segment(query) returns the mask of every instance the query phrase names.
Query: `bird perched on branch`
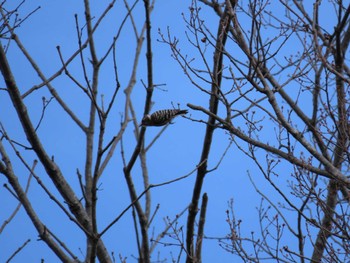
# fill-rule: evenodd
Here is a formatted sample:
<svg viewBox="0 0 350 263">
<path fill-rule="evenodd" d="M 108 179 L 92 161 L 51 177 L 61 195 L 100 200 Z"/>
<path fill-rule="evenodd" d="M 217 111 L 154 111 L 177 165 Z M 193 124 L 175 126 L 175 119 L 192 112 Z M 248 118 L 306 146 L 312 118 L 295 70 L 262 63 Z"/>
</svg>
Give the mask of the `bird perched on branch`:
<svg viewBox="0 0 350 263">
<path fill-rule="evenodd" d="M 188 113 L 188 110 L 172 109 L 167 109 L 165 110 L 161 110 L 157 111 L 152 114 L 148 114 L 142 119 L 141 126 L 163 126 L 169 123 L 171 123 L 172 119 L 176 117 L 177 116 L 184 115 Z"/>
</svg>

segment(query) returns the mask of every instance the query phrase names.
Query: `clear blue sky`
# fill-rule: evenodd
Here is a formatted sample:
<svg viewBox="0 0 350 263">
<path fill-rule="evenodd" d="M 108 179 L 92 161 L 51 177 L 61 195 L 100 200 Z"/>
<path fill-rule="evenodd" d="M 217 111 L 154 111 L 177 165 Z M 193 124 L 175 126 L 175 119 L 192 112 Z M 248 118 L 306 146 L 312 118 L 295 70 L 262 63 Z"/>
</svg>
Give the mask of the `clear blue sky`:
<svg viewBox="0 0 350 263">
<path fill-rule="evenodd" d="M 233 198 L 236 217 L 242 220 L 242 232 L 247 235 L 252 231 L 259 232 L 257 208 L 260 204 L 260 197 L 255 191 L 247 175 L 249 171 L 258 187 L 268 196 L 272 189 L 262 178 L 256 166 L 232 144 L 218 169 L 207 175 L 203 189 L 209 196 L 205 234 L 209 237 L 223 237 L 230 233 L 225 219 L 229 201 Z M 78 14 L 81 27 L 83 23 L 83 1 L 38 1 L 26 1 L 19 11 L 22 18 L 38 6 L 42 6 L 16 32 L 27 49 L 40 66 L 47 77 L 54 73 L 61 64 L 55 46 L 60 45 L 63 56 L 68 57 L 77 49 L 77 43 L 74 14 Z M 183 109 L 189 103 L 206 107 L 209 99 L 192 86 L 170 54 L 170 50 L 168 46 L 159 42 L 158 28 L 165 34 L 168 26 L 173 34 L 180 38 L 180 44 L 184 53 L 192 54 L 184 33 L 186 29 L 182 14 L 188 17 L 190 1 L 184 1 L 180 4 L 175 1 L 158 1 L 152 15 L 154 76 L 154 84 L 167 84 L 154 92 L 152 111 L 165 108 L 172 108 L 172 103 L 179 103 Z M 185 175 L 195 168 L 199 161 L 205 128 L 203 124 L 178 117 L 150 150 L 147 157 L 150 180 L 153 184 L 161 183 Z M 56 101 L 52 101 L 47 110 L 43 123 L 38 131 L 50 155 L 54 155 L 67 179 L 75 189 L 79 189 L 76 170 L 84 171 L 85 141 L 82 133 L 64 113 Z M 47 262 L 58 262 L 56 257 L 43 242 L 37 241 L 37 233 L 22 208 L 16 217 L 0 236 L 0 262 L 4 261 L 20 244 L 29 238 L 33 241 L 11 262 L 40 262 L 41 257 Z M 130 202 L 123 173 L 119 147 L 100 182 L 98 214 L 100 230 L 110 223 Z M 85 251 L 84 237 L 47 196 L 33 179 L 28 194 L 41 219 L 82 259 L 80 250 Z M 154 232 L 159 233 L 165 226 L 163 218 L 168 217 L 172 219 L 190 203 L 195 177 L 195 173 L 186 179 L 172 184 L 152 189 L 152 212 L 159 203 L 160 207 L 155 219 Z M 133 34 L 129 22 L 117 46 L 117 56 L 121 90 L 117 98 L 118 103 L 113 109 L 113 117 L 108 121 L 106 142 L 119 131 L 120 115 L 124 108 L 124 90 L 130 77 L 130 67 L 133 57 L 134 43 L 129 40 Z M 131 257 L 137 253 L 131 213 L 129 212 L 103 237 L 109 250 L 128 258 L 127 262 L 137 262 Z M 72 109 L 86 124 L 88 115 L 87 100 L 81 92 L 63 75 L 52 82 Z M 27 90 L 40 81 L 26 60 L 15 45 L 11 44 L 8 54 L 9 60 L 19 86 L 22 91 Z M 125 12 L 124 4 L 117 0 L 118 7 L 113 10 L 97 33 L 96 41 L 99 57 L 112 41 L 111 34 L 115 33 Z M 0 92 L 0 120 L 12 137 L 27 145 L 16 115 L 5 92 Z M 203 262 L 236 262 L 235 257 L 221 249 L 216 240 L 204 240 Z M 139 120 L 142 118 L 145 94 L 141 81 L 147 82 L 144 50 L 143 48 L 133 99 Z M 229 143 L 229 136 L 219 129 L 215 134 L 209 162 L 209 168 L 216 166 Z M 47 90 L 43 89 L 36 94 L 25 99 L 34 124 L 38 122 L 41 112 L 41 96 L 51 97 Z M 109 96 L 114 84 L 114 76 L 110 61 L 101 69 L 100 82 L 101 92 Z M 0 188 L 0 197 L 6 209 L 0 209 L 0 222 L 7 218 L 16 205 L 16 201 L 5 189 Z M 126 158 L 128 161 L 135 146 L 133 130 L 130 125 L 124 136 Z M 109 1 L 92 1 L 91 6 L 92 14 L 98 17 Z M 159 244 L 160 259 L 168 258 L 170 263 L 170 250 L 176 256 L 177 250 L 175 246 L 165 247 Z M 216 29 L 217 18 L 203 8 L 203 15 L 206 23 Z M 79 60 L 71 64 L 69 69 L 79 80 L 83 79 Z M 41 178 L 57 196 L 52 184 L 40 166 L 37 171 Z M 16 169 L 21 183 L 25 184 L 28 172 L 19 165 Z M 146 146 L 160 129 L 148 127 L 146 135 Z M 143 2 L 136 9 L 136 22 L 140 25 L 143 21 Z M 139 169 L 134 169 L 132 174 L 140 192 L 142 183 Z M 290 167 L 286 166 L 280 175 L 282 183 L 290 174 Z M 205 115 L 190 110 L 191 117 L 206 120 Z M 186 225 L 187 212 L 179 221 L 179 226 Z M 24 152 L 29 162 L 34 159 L 30 152 Z M 264 133 L 261 138 L 268 138 L 272 134 Z M 0 180 L 1 185 L 7 181 L 1 175 Z M 291 223 L 296 215 L 291 215 L 290 219 Z M 258 152 L 262 158 L 266 153 Z M 277 196 L 273 195 L 272 200 L 276 201 Z M 166 242 L 176 242 L 166 238 Z M 298 245 L 287 243 L 291 247 Z M 153 259 L 157 258 L 155 251 Z"/>
</svg>

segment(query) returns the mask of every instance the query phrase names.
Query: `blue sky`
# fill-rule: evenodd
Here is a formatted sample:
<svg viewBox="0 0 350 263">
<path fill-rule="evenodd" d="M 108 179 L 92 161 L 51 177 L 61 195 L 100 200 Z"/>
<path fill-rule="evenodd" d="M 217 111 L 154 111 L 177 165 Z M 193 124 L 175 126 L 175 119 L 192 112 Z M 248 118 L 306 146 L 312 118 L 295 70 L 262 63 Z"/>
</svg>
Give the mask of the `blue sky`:
<svg viewBox="0 0 350 263">
<path fill-rule="evenodd" d="M 257 212 L 257 208 L 260 204 L 260 197 L 255 191 L 248 177 L 248 170 L 256 185 L 269 196 L 273 191 L 252 161 L 238 150 L 236 146 L 232 144 L 218 169 L 210 173 L 206 177 L 202 193 L 207 192 L 209 197 L 205 234 L 209 237 L 224 237 L 230 232 L 225 220 L 229 201 L 233 199 L 236 218 L 242 220 L 242 231 L 246 235 L 259 230 Z M 195 56 L 194 52 L 187 43 L 185 33 L 186 29 L 182 14 L 188 17 L 190 1 L 180 4 L 175 1 L 158 1 L 152 14 L 154 77 L 154 84 L 167 84 L 159 89 L 155 89 L 153 97 L 154 104 L 152 111 L 165 108 L 172 108 L 172 103 L 186 109 L 186 104 L 190 103 L 206 107 L 209 98 L 193 87 L 171 55 L 170 48 L 159 41 L 158 27 L 165 34 L 168 26 L 172 34 L 180 38 L 180 45 L 184 53 Z M 81 27 L 83 23 L 83 1 L 36 1 L 25 1 L 19 12 L 21 18 L 38 6 L 42 7 L 15 31 L 32 56 L 36 60 L 46 76 L 50 76 L 61 66 L 57 52 L 56 46 L 60 45 L 63 56 L 67 58 L 77 49 L 77 41 L 74 14 L 78 14 Z M 204 124 L 177 117 L 174 125 L 170 125 L 153 147 L 149 150 L 147 158 L 150 181 L 153 185 L 185 175 L 195 168 L 199 161 L 205 128 Z M 66 178 L 79 193 L 79 184 L 76 174 L 77 169 L 84 171 L 85 141 L 82 133 L 62 110 L 54 99 L 47 108 L 44 120 L 38 132 L 49 154 L 54 155 Z M 44 243 L 36 240 L 37 234 L 22 208 L 19 213 L 0 236 L 0 262 L 9 257 L 18 246 L 28 238 L 33 241 L 11 262 L 39 262 L 41 257 L 47 262 L 59 262 Z M 99 202 L 98 208 L 99 228 L 103 230 L 130 202 L 123 173 L 119 147 L 100 181 Z M 80 249 L 84 251 L 85 245 L 84 237 L 47 196 L 33 179 L 28 194 L 41 219 L 82 259 Z M 155 219 L 154 232 L 159 233 L 165 226 L 163 219 L 167 217 L 172 219 L 188 205 L 191 199 L 195 173 L 187 178 L 175 183 L 152 189 L 152 212 L 159 203 L 160 207 Z M 112 115 L 107 124 L 106 142 L 118 132 L 120 123 L 120 113 L 124 108 L 124 89 L 129 81 L 131 64 L 135 47 L 130 24 L 127 22 L 126 28 L 121 35 L 117 45 L 118 72 L 121 86 Z M 109 250 L 128 258 L 128 262 L 137 262 L 131 257 L 136 256 L 136 246 L 130 210 L 122 219 L 109 230 L 103 238 Z M 62 97 L 77 115 L 87 124 L 88 115 L 88 100 L 63 74 L 53 82 Z M 40 81 L 16 46 L 13 43 L 8 52 L 8 58 L 21 91 L 27 90 Z M 125 13 L 124 5 L 119 1 L 96 34 L 96 43 L 100 57 L 109 45 Z M 7 96 L 4 92 L 0 92 L 0 120 L 12 138 L 26 144 L 25 137 L 21 131 L 19 122 Z M 142 117 L 144 105 L 145 90 L 140 80 L 147 82 L 147 74 L 145 64 L 145 48 L 143 48 L 137 75 L 137 83 L 132 96 L 139 121 Z M 235 257 L 221 249 L 215 240 L 204 240 L 203 262 L 215 262 L 219 257 L 221 262 L 234 262 Z M 218 130 L 215 134 L 209 162 L 209 169 L 217 164 L 230 142 L 229 137 L 225 132 Z M 101 68 L 100 83 L 100 90 L 108 100 L 114 87 L 114 78 L 111 59 Z M 40 117 L 42 96 L 51 97 L 46 89 L 42 89 L 25 100 L 33 123 L 37 123 Z M 0 193 L 0 200 L 5 200 L 5 209 L 0 209 L 0 222 L 7 218 L 16 205 L 16 200 L 2 187 Z M 130 124 L 124 136 L 125 156 L 129 160 L 135 146 L 133 130 Z M 97 18 L 105 8 L 109 1 L 92 1 L 91 10 Z M 170 263 L 170 250 L 176 256 L 176 246 L 164 247 L 159 244 L 160 259 L 168 258 Z M 217 18 L 204 8 L 202 14 L 207 24 L 213 26 L 212 31 L 216 30 Z M 285 179 L 291 174 L 290 166 L 286 165 L 280 169 L 280 178 L 276 180 L 286 189 Z M 68 67 L 79 80 L 83 80 L 80 64 L 78 59 Z M 37 167 L 39 176 L 54 194 L 58 195 L 42 168 Z M 137 25 L 143 24 L 143 2 L 137 5 L 135 16 Z M 139 192 L 143 191 L 139 166 L 132 173 Z M 147 145 L 161 129 L 152 127 L 147 129 L 145 141 Z M 28 172 L 19 164 L 16 168 L 21 183 L 25 184 Z M 204 115 L 198 112 L 190 111 L 190 117 L 207 120 Z M 261 135 L 262 139 L 270 138 L 272 130 L 266 127 Z M 30 164 L 34 157 L 31 152 L 23 152 Z M 179 226 L 186 225 L 187 212 L 179 221 Z M 264 159 L 265 153 L 259 150 L 258 155 Z M 7 180 L 1 175 L 0 183 L 4 184 Z M 272 194 L 271 199 L 276 201 L 278 196 Z M 295 215 L 291 214 L 289 218 L 292 223 Z M 298 245 L 287 242 L 290 247 Z M 211 63 L 210 52 L 208 50 L 208 58 Z M 153 252 L 156 260 L 157 252 Z"/>
</svg>

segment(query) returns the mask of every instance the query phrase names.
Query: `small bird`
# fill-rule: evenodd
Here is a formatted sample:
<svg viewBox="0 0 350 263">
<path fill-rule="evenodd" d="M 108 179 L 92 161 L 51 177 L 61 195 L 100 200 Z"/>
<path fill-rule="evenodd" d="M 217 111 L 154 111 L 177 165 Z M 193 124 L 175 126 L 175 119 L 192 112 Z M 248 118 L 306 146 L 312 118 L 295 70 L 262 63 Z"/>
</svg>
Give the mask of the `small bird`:
<svg viewBox="0 0 350 263">
<path fill-rule="evenodd" d="M 171 123 L 172 119 L 176 117 L 177 116 L 184 115 L 188 113 L 188 110 L 172 109 L 164 109 L 166 110 L 161 110 L 157 111 L 152 114 L 148 114 L 143 118 L 140 126 L 163 126 L 169 123 Z"/>
</svg>

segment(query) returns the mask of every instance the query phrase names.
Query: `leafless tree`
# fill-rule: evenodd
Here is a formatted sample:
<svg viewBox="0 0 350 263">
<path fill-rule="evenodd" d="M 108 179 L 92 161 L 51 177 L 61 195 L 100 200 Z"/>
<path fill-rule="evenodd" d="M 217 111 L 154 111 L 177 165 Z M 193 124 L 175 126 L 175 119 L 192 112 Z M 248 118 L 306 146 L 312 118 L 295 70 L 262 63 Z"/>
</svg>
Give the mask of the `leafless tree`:
<svg viewBox="0 0 350 263">
<path fill-rule="evenodd" d="M 254 161 L 260 170 L 261 174 L 279 195 L 279 201 L 267 194 L 252 181 L 267 206 L 261 204 L 259 212 L 260 235 L 252 228 L 252 236 L 241 236 L 241 221 L 236 218 L 232 204 L 229 209 L 227 220 L 230 231 L 226 240 L 221 240 L 222 248 L 241 257 L 244 262 L 276 261 L 281 262 L 345 262 L 349 260 L 349 139 L 350 135 L 349 118 L 349 70 L 347 63 L 350 29 L 349 19 L 350 5 L 343 1 L 257 1 L 221 1 L 193 0 L 189 16 L 183 17 L 188 29 L 186 41 L 173 36 L 171 30 L 162 33 L 162 39 L 171 49 L 173 56 L 194 86 L 211 99 L 208 105 L 187 104 L 191 109 L 207 114 L 208 120 L 193 120 L 206 123 L 206 133 L 201 160 L 207 160 L 214 131 L 220 129 L 227 131 L 228 137 L 243 153 Z M 198 170 L 187 222 L 187 262 L 198 262 L 193 241 L 193 234 L 202 184 L 207 172 L 206 161 Z M 190 44 L 193 49 L 190 55 L 183 52 L 182 47 Z M 211 17 L 216 15 L 219 29 L 214 30 Z"/>
<path fill-rule="evenodd" d="M 39 7 L 28 12 L 22 13 L 26 1 L 18 2 L 3 1 L 0 6 L 1 22 L 0 68 L 3 79 L 0 89 L 1 108 L 6 104 L 6 112 L 0 112 L 0 174 L 8 181 L 4 186 L 8 198 L 18 202 L 13 210 L 7 209 L 8 215 L 0 227 L 0 235 L 8 228 L 23 207 L 39 237 L 62 262 L 127 262 L 127 256 L 121 251 L 116 256 L 105 240 L 129 213 L 132 222 L 137 261 L 142 262 L 163 261 L 154 255 L 155 246 L 162 245 L 174 248 L 171 255 L 173 262 L 204 262 L 202 244 L 213 237 L 206 236 L 206 216 L 211 197 L 202 190 L 208 173 L 215 171 L 232 146 L 239 149 L 242 157 L 248 157 L 259 170 L 258 174 L 247 173 L 255 190 L 261 197 L 255 226 L 245 226 L 231 201 L 226 212 L 228 236 L 217 238 L 222 249 L 237 256 L 244 262 L 348 262 L 350 253 L 349 232 L 349 144 L 350 130 L 349 121 L 350 71 L 347 65 L 348 46 L 350 41 L 349 4 L 342 1 L 281 1 L 261 0 L 239 1 L 193 0 L 182 19 L 186 30 L 185 38 L 176 35 L 171 29 L 158 31 L 158 43 L 168 47 L 173 58 L 194 88 L 210 101 L 208 105 L 197 105 L 189 98 L 188 106 L 192 113 L 200 113 L 204 118 L 187 117 L 191 123 L 200 123 L 205 132 L 198 162 L 189 172 L 169 181 L 154 184 L 150 183 L 148 158 L 152 148 L 168 126 L 161 127 L 147 145 L 145 138 L 148 127 L 139 126 L 141 117 L 151 112 L 154 91 L 161 86 L 155 81 L 154 60 L 155 31 L 152 25 L 152 12 L 156 3 L 148 1 L 106 1 L 103 9 L 97 10 L 95 3 L 83 0 L 83 11 L 75 13 L 76 48 L 56 46 L 56 58 L 60 64 L 50 71 L 36 60 L 32 50 L 22 40 L 19 28 L 30 27 L 31 19 L 41 11 Z M 159 208 L 151 202 L 152 189 L 172 185 L 191 176 L 196 176 L 187 205 L 172 218 L 166 216 L 164 229 L 152 229 Z M 103 181 L 108 177 L 118 178 L 122 175 L 125 185 L 113 187 L 114 198 L 105 197 Z M 66 151 L 61 152 L 52 138 L 48 139 L 46 124 L 52 132 L 64 134 L 66 129 L 72 132 L 64 140 Z M 227 136 L 220 135 L 222 140 L 229 140 L 229 146 L 223 155 L 213 152 L 213 138 L 223 130 Z M 72 175 L 69 153 L 76 139 L 86 145 L 75 147 L 83 154 L 74 159 L 76 174 Z M 123 208 L 109 220 L 101 217 L 101 205 L 108 201 L 108 209 L 115 211 L 114 203 Z M 8 262 L 17 257 L 32 240 L 28 238 L 7 257 Z M 62 219 L 52 223 L 40 212 L 43 207 Z M 266 192 L 256 181 L 257 177 L 263 177 L 275 193 Z M 207 168 L 212 155 L 220 158 L 215 168 Z M 17 69 L 16 61 L 26 61 L 26 73 Z M 78 236 L 83 243 L 71 245 L 69 235 Z M 100 32 L 111 29 L 109 39 L 100 39 Z M 128 51 L 129 61 L 119 61 L 119 54 Z M 60 229 L 68 226 L 74 230 L 63 236 Z M 142 106 L 132 95 L 136 93 L 142 97 Z M 17 75 L 28 73 L 29 77 L 25 81 Z M 141 72 L 146 77 L 139 80 L 136 75 Z M 11 114 L 14 129 L 7 121 Z M 104 70 L 109 72 L 109 80 L 105 80 Z M 60 130 L 54 130 L 55 122 L 59 123 Z M 40 200 L 30 191 L 35 188 Z M 52 106 L 59 114 L 49 112 Z M 129 48 L 120 50 L 123 44 Z M 188 219 L 179 219 L 186 214 Z M 66 86 L 70 89 L 67 97 Z"/>
<path fill-rule="evenodd" d="M 8 113 L 14 108 L 21 128 L 25 135 L 26 139 L 13 133 L 5 124 L 1 124 L 0 156 L 1 154 L 0 173 L 7 178 L 6 188 L 20 203 L 8 220 L 4 220 L 1 231 L 11 222 L 19 208 L 23 207 L 37 231 L 40 239 L 51 249 L 62 262 L 108 262 L 112 262 L 116 260 L 106 247 L 103 237 L 120 219 L 129 209 L 133 209 L 136 238 L 138 242 L 138 261 L 150 263 L 151 253 L 154 248 L 150 246 L 149 230 L 151 226 L 152 216 L 151 211 L 150 188 L 155 187 L 149 184 L 145 159 L 146 153 L 144 142 L 145 127 L 140 128 L 131 96 L 136 83 L 136 77 L 142 48 L 146 48 L 146 60 L 147 81 L 144 87 L 146 94 L 143 116 L 150 111 L 154 86 L 153 79 L 151 24 L 150 16 L 154 3 L 147 0 L 119 3 L 113 0 L 104 4 L 105 8 L 99 13 L 92 10 L 90 1 L 86 0 L 84 4 L 83 16 L 75 15 L 76 39 L 77 47 L 71 55 L 65 55 L 65 47 L 57 46 L 56 56 L 62 64 L 52 73 L 48 74 L 46 70 L 39 65 L 17 33 L 19 28 L 26 25 L 35 14 L 41 11 L 39 6 L 27 13 L 21 12 L 27 1 L 18 2 L 16 6 L 5 1 L 0 6 L 1 22 L 0 67 L 4 82 L 1 90 L 3 98 L 9 99 L 6 105 Z M 50 156 L 50 144 L 44 143 L 44 135 L 40 133 L 40 128 L 45 122 L 48 108 L 52 101 L 57 102 L 62 112 L 85 139 L 85 157 L 83 171 L 77 167 L 76 180 L 81 187 L 74 187 L 71 180 L 65 171 L 55 152 Z M 105 171 L 120 144 L 125 178 L 130 196 L 129 203 L 121 213 L 101 229 L 97 209 L 101 178 L 107 175 Z M 85 235 L 86 243 L 83 260 L 63 241 L 58 233 L 59 229 L 53 229 L 40 217 L 28 193 L 28 188 L 32 177 L 45 193 L 47 199 L 51 199 L 60 212 L 65 214 L 65 219 L 74 223 L 78 232 Z M 31 67 L 28 71 L 40 78 L 30 89 L 26 84 L 19 84 L 12 66 L 13 60 L 11 54 L 15 50 L 17 58 L 22 56 Z M 121 62 L 118 58 L 117 44 L 126 30 L 129 36 L 128 45 L 135 48 L 129 50 L 130 63 L 124 63 L 131 69 L 121 77 L 125 80 L 129 77 L 127 85 L 121 86 L 119 78 Z M 54 82 L 61 78 L 68 79 L 72 92 L 77 95 L 73 100 L 85 102 L 73 104 L 62 96 L 62 87 Z M 135 149 L 130 157 L 124 152 L 123 137 L 126 129 L 135 132 Z M 136 190 L 134 180 L 131 173 L 139 156 L 142 176 L 145 188 L 140 192 Z M 115 24 L 107 45 L 102 48 L 98 35 L 100 31 L 110 28 L 107 21 L 112 18 Z M 35 99 L 42 96 L 41 116 L 37 122 L 28 105 L 30 99 Z M 108 67 L 113 74 L 107 88 L 101 85 L 101 67 Z M 114 109 L 118 104 L 121 109 L 120 126 L 116 133 L 117 120 L 110 122 L 111 116 L 115 115 Z M 25 190 L 19 179 L 25 168 L 30 176 Z M 143 7 L 144 18 L 141 23 L 135 19 L 135 10 Z M 27 241 L 9 257 L 8 262 L 18 254 L 29 241 Z M 84 111 L 89 113 L 87 119 L 76 106 L 84 107 Z M 121 9 L 120 16 L 112 16 L 113 11 Z M 172 223 L 170 223 L 159 236 L 163 236 Z M 75 63 L 80 64 L 79 73 L 75 70 Z M 123 87 L 124 97 L 120 95 Z M 145 199 L 145 206 L 140 202 Z M 76 247 L 84 248 L 82 244 Z M 111 130 L 115 135 L 111 136 Z"/>
</svg>

